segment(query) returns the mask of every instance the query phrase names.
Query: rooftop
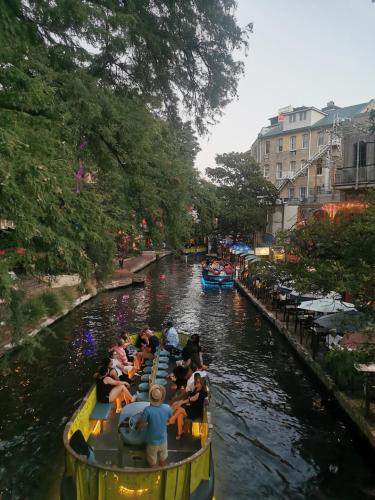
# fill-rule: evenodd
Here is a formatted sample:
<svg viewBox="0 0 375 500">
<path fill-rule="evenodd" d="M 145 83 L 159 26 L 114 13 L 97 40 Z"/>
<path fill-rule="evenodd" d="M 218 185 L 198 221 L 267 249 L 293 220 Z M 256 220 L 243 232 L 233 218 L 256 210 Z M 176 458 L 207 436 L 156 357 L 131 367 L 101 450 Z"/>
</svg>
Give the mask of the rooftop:
<svg viewBox="0 0 375 500">
<path fill-rule="evenodd" d="M 326 107 L 320 110 L 326 114 L 326 115 L 312 125 L 311 126 L 295 128 L 295 130 L 302 131 L 306 129 L 317 129 L 332 126 L 336 119 L 350 119 L 359 114 L 365 112 L 368 105 L 372 100 L 366 102 L 341 108 L 336 106 Z M 283 134 L 284 132 L 283 127 L 283 121 L 263 129 L 260 134 L 263 137 L 270 137 Z M 299 111 L 303 109 L 316 109 L 318 108 L 301 106 L 302 107 L 297 107 L 285 114 L 288 114 Z M 289 129 L 285 133 L 289 133 L 294 129 Z"/>
</svg>

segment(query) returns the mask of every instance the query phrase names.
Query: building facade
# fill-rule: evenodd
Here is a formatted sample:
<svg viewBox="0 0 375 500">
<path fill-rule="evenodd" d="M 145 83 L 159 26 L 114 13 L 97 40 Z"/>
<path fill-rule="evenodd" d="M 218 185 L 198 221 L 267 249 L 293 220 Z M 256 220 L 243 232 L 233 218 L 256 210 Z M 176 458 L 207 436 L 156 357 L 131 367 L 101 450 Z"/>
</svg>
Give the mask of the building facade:
<svg viewBox="0 0 375 500">
<path fill-rule="evenodd" d="M 258 163 L 265 178 L 269 180 L 278 188 L 280 196 L 273 216 L 270 220 L 268 230 L 274 234 L 279 230 L 289 229 L 306 218 L 324 203 L 341 201 L 345 199 L 352 177 L 354 144 L 358 144 L 359 164 L 366 163 L 360 173 L 360 179 L 373 179 L 374 173 L 373 145 L 369 142 L 363 147 L 365 133 L 358 139 L 359 129 L 363 128 L 371 110 L 375 108 L 375 100 L 371 100 L 366 103 L 340 108 L 331 101 L 322 109 L 304 106 L 295 108 L 291 106 L 280 109 L 278 115 L 270 118 L 270 125 L 262 128 L 251 148 L 252 155 Z"/>
</svg>

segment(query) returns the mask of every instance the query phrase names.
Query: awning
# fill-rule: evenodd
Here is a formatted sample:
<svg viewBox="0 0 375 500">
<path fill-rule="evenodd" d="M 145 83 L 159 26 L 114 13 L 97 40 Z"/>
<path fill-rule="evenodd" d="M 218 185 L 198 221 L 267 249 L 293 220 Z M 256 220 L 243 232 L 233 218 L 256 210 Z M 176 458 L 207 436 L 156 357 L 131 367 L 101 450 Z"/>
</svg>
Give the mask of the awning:
<svg viewBox="0 0 375 500">
<path fill-rule="evenodd" d="M 250 255 L 246 257 L 245 256 L 245 261 L 250 263 L 262 260 L 260 258 L 254 255 Z"/>
</svg>

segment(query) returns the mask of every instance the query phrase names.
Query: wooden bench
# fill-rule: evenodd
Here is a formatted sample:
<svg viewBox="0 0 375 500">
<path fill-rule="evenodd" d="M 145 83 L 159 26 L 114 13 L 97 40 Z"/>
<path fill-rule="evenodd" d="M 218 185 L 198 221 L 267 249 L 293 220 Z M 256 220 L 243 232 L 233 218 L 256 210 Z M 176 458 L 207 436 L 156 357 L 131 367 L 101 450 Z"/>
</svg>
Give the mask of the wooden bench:
<svg viewBox="0 0 375 500">
<path fill-rule="evenodd" d="M 94 421 L 99 421 L 100 423 L 100 432 L 104 431 L 103 430 L 103 422 L 108 420 L 112 410 L 113 404 L 114 403 L 105 403 L 97 402 L 90 415 L 89 420 Z"/>
</svg>

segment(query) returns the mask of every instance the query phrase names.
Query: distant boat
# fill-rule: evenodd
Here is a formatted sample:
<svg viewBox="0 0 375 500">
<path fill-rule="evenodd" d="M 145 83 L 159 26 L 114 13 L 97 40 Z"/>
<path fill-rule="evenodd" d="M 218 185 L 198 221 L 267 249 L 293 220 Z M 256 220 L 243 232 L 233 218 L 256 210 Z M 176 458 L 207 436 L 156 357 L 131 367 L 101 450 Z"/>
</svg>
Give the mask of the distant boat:
<svg viewBox="0 0 375 500">
<path fill-rule="evenodd" d="M 233 288 L 234 284 L 234 276 L 235 270 L 230 263 L 224 263 L 221 261 L 214 261 L 207 265 L 205 264 L 202 265 L 202 272 L 201 283 L 204 288 Z"/>
<path fill-rule="evenodd" d="M 184 247 L 182 250 L 182 254 L 185 255 L 193 255 L 200 256 L 205 255 L 209 252 L 208 251 L 207 245 L 194 245 L 196 246 Z"/>
</svg>

